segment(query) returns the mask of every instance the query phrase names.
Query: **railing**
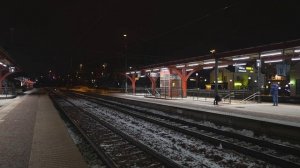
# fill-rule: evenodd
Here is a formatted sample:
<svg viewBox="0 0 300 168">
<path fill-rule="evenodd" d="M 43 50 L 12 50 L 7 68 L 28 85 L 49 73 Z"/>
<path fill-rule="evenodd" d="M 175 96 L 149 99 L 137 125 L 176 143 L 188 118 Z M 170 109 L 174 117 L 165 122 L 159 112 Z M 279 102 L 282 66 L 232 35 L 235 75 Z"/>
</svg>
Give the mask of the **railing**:
<svg viewBox="0 0 300 168">
<path fill-rule="evenodd" d="M 144 89 L 145 91 L 144 96 L 147 97 L 157 98 L 168 99 L 175 99 L 182 98 L 182 89 L 180 88 L 181 89 L 175 88 L 169 88 L 171 89 L 165 88 L 156 88 L 153 93 L 151 88 L 146 88 Z"/>
<path fill-rule="evenodd" d="M 256 97 L 260 96 L 260 92 L 256 92 L 251 95 L 240 101 L 242 103 L 246 103 L 251 100 L 253 100 L 254 101 Z"/>
<path fill-rule="evenodd" d="M 227 103 L 231 104 L 231 101 L 237 99 L 239 100 L 244 99 L 253 93 L 248 90 L 220 90 L 219 89 L 218 94 L 222 99 L 223 103 Z M 189 89 L 187 92 L 188 96 L 192 96 L 193 98 L 193 100 L 207 101 L 211 101 L 211 99 L 214 99 L 215 95 L 215 91 L 213 90 L 195 89 Z"/>
<path fill-rule="evenodd" d="M 235 97 L 234 92 L 230 91 L 229 92 L 229 93 L 223 97 L 222 98 L 223 103 L 226 103 L 226 100 L 228 100 L 228 103 L 231 104 L 232 97 L 233 99 Z"/>
<path fill-rule="evenodd" d="M 11 98 L 16 96 L 17 94 L 16 89 L 11 87 L 0 87 L 0 99 Z"/>
</svg>

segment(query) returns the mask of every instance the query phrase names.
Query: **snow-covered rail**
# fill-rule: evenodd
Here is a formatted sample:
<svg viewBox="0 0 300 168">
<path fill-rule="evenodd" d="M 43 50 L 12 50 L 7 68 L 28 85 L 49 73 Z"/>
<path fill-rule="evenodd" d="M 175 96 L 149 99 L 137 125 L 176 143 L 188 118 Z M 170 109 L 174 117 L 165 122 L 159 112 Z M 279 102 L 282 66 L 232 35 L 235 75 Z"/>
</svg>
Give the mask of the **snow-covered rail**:
<svg viewBox="0 0 300 168">
<path fill-rule="evenodd" d="M 70 101 L 61 96 L 56 95 L 52 94 L 51 97 L 55 104 L 57 108 L 65 114 L 78 129 L 81 133 L 92 146 L 108 167 L 114 168 L 121 167 L 149 167 L 153 168 L 164 167 L 182 167 L 177 164 L 169 159 L 165 157 L 143 144 L 137 141 L 124 133 L 105 121 L 91 113 L 87 112 Z"/>
<path fill-rule="evenodd" d="M 186 121 L 182 119 L 170 117 L 171 116 L 150 112 L 151 110 L 142 108 L 140 107 L 121 104 L 117 102 L 109 101 L 99 98 L 83 95 L 77 95 L 84 99 L 116 110 L 147 121 L 158 124 L 163 126 L 194 137 L 204 140 L 208 141 L 215 145 L 220 145 L 225 148 L 232 149 L 244 154 L 264 160 L 273 164 L 282 166 L 283 167 L 300 167 L 300 152 L 299 148 L 295 147 L 291 147 L 286 145 L 274 143 L 267 141 L 261 140 L 256 138 L 221 130 L 191 122 Z"/>
</svg>

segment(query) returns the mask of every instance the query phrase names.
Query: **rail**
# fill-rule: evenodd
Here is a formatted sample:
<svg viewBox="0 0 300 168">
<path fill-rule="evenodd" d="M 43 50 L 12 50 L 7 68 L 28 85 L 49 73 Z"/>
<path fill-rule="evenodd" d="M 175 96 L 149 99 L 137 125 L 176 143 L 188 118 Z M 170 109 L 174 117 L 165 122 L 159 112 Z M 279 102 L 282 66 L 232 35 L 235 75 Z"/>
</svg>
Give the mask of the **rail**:
<svg viewBox="0 0 300 168">
<path fill-rule="evenodd" d="M 168 99 L 178 99 L 183 98 L 182 95 L 182 89 L 176 88 L 172 88 L 173 87 L 169 88 L 156 88 L 153 92 L 151 88 L 145 88 L 144 91 L 145 91 L 144 96 L 147 97 L 153 98 Z"/>
<path fill-rule="evenodd" d="M 260 96 L 260 92 L 256 92 L 251 95 L 240 101 L 240 103 L 246 103 L 251 100 L 253 100 L 254 101 L 256 97 Z"/>
</svg>

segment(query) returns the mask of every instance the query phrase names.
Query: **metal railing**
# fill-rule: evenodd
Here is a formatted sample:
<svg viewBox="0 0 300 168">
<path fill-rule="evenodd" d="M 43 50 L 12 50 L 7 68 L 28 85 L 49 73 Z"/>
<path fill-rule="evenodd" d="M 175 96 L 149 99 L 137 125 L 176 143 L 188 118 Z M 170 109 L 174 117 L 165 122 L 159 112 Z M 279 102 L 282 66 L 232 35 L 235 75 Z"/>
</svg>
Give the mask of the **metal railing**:
<svg viewBox="0 0 300 168">
<path fill-rule="evenodd" d="M 16 89 L 12 87 L 0 87 L 0 99 L 11 98 L 16 96 L 17 94 Z"/>
<path fill-rule="evenodd" d="M 254 101 L 255 101 L 255 98 L 259 96 L 260 96 L 260 92 L 256 92 L 251 95 L 240 101 L 240 103 L 246 103 L 251 100 Z"/>
<path fill-rule="evenodd" d="M 218 93 L 219 95 L 222 99 L 223 103 L 227 103 L 231 104 L 231 101 L 234 100 L 242 100 L 248 97 L 254 93 L 248 90 L 219 90 Z M 215 94 L 214 90 L 195 89 L 189 89 L 187 92 L 188 96 L 192 96 L 193 98 L 193 100 L 210 101 L 212 100 L 210 99 L 214 99 L 215 95 Z"/>
<path fill-rule="evenodd" d="M 153 93 L 152 88 L 147 88 L 143 89 L 145 90 L 144 96 L 147 97 L 157 98 L 166 99 L 175 99 L 182 98 L 180 99 L 184 98 L 182 96 L 182 89 L 180 88 L 181 89 L 175 88 L 156 88 Z"/>
</svg>

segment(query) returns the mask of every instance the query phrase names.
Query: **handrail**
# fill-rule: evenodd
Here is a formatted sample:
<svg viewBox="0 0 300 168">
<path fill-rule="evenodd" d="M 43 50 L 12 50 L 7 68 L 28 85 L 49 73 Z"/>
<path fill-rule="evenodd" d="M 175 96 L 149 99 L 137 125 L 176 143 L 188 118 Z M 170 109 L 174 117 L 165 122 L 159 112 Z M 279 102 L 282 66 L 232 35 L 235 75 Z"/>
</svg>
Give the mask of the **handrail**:
<svg viewBox="0 0 300 168">
<path fill-rule="evenodd" d="M 245 103 L 250 100 L 254 100 L 256 97 L 260 96 L 260 92 L 256 92 L 251 95 L 240 101 L 240 103 Z"/>
<path fill-rule="evenodd" d="M 231 99 L 233 94 L 234 96 L 234 92 L 229 91 L 229 93 L 227 95 L 223 96 L 223 101 L 224 103 L 227 98 L 228 98 L 229 102 L 230 105 L 231 103 Z"/>
</svg>

